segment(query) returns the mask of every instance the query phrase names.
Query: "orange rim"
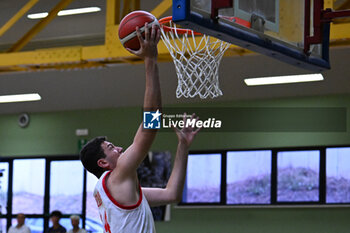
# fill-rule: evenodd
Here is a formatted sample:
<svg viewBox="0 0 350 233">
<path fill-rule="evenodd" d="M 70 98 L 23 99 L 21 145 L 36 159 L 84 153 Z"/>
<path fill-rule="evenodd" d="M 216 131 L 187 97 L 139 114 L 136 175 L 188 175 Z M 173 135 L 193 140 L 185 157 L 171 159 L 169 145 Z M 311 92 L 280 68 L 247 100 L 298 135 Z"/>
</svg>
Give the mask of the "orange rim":
<svg viewBox="0 0 350 233">
<path fill-rule="evenodd" d="M 167 16 L 169 17 L 165 17 L 159 20 L 160 25 L 161 24 L 164 31 L 169 32 L 169 31 L 176 32 L 179 34 L 192 34 L 192 31 L 194 35 L 199 36 L 197 35 L 202 35 L 202 33 L 196 32 L 192 30 L 189 29 L 175 28 L 168 26 L 164 25 L 172 21 L 172 16 Z"/>
</svg>

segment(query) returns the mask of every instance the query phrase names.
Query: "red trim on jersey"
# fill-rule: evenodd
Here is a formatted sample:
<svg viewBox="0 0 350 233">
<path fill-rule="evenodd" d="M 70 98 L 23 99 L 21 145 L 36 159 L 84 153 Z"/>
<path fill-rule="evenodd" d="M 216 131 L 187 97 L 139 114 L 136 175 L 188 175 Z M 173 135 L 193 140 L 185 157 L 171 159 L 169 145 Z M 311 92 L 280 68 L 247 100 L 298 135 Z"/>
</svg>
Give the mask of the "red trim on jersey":
<svg viewBox="0 0 350 233">
<path fill-rule="evenodd" d="M 139 186 L 140 196 L 138 201 L 135 205 L 131 205 L 129 206 L 123 205 L 117 202 L 112 196 L 108 190 L 106 183 L 106 177 L 110 175 L 111 171 L 109 171 L 103 178 L 102 182 L 103 188 L 106 194 L 112 203 L 113 203 L 120 208 L 129 210 L 137 208 L 140 205 L 142 201 L 142 191 L 141 186 Z"/>
</svg>

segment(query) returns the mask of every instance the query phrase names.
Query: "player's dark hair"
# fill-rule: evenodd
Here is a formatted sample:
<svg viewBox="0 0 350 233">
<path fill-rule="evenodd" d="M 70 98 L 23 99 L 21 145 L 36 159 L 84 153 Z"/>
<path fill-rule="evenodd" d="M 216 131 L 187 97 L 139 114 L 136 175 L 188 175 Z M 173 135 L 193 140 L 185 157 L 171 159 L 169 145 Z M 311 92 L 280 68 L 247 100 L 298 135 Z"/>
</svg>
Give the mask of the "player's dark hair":
<svg viewBox="0 0 350 233">
<path fill-rule="evenodd" d="M 102 158 L 106 157 L 102 148 L 101 145 L 108 138 L 101 136 L 95 138 L 91 140 L 85 145 L 84 146 L 80 152 L 80 159 L 85 169 L 93 174 L 99 179 L 105 170 L 99 166 L 98 167 L 97 161 Z"/>
<path fill-rule="evenodd" d="M 57 216 L 55 217 L 61 218 L 62 217 L 62 213 L 60 211 L 56 210 L 55 210 L 51 212 L 50 217 Z"/>
</svg>

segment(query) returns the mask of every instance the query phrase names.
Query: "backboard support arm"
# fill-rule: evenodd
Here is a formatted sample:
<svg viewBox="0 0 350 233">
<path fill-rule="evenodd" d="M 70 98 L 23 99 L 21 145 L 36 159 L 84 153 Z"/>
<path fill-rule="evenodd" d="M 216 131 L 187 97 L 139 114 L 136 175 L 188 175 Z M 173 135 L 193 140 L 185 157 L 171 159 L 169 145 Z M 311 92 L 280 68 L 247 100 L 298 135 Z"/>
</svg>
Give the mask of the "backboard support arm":
<svg viewBox="0 0 350 233">
<path fill-rule="evenodd" d="M 211 0 L 211 19 L 213 20 L 217 20 L 218 18 L 218 13 L 219 9 L 228 8 L 232 8 L 233 6 L 233 1 L 231 0 Z"/>
<path fill-rule="evenodd" d="M 310 22 L 311 0 L 305 0 L 305 17 L 304 40 L 304 52 L 306 55 L 310 55 L 310 46 L 313 44 L 319 44 L 323 42 L 324 36 L 325 27 L 328 28 L 333 19 L 350 17 L 350 10 L 333 11 L 331 8 L 324 9 L 324 0 L 314 0 L 313 9 L 314 16 L 313 17 L 313 26 L 314 32 L 312 36 L 310 34 Z"/>
</svg>

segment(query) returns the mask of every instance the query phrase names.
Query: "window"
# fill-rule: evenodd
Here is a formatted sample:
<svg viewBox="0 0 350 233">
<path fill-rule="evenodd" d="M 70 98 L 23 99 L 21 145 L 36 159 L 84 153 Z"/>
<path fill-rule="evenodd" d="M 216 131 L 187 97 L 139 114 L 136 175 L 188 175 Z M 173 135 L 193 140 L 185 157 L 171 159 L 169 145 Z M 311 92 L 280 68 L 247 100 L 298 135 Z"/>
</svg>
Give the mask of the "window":
<svg viewBox="0 0 350 233">
<path fill-rule="evenodd" d="M 220 189 L 221 179 L 221 154 L 190 154 L 188 160 L 188 165 L 185 188 L 184 187 L 183 202 L 186 203 L 220 203 L 220 195 L 221 187 Z"/>
<path fill-rule="evenodd" d="M 15 159 L 13 162 L 13 186 L 12 209 L 12 213 L 15 214 L 21 213 L 28 214 L 43 214 L 44 210 L 44 201 L 45 179 L 45 159 Z"/>
<path fill-rule="evenodd" d="M 188 205 L 232 205 L 303 205 L 350 204 L 350 146 L 345 147 L 324 147 L 286 148 L 278 148 L 235 151 L 231 150 L 209 151 L 211 152 L 198 151 L 189 155 L 187 174 L 187 178 L 183 194 L 183 204 Z"/>
<path fill-rule="evenodd" d="M 320 152 L 316 150 L 312 150 L 308 151 L 290 151 L 278 152 L 277 156 L 277 165 L 278 171 L 277 180 L 277 200 L 281 202 L 307 202 L 314 201 L 314 202 L 319 200 L 319 172 Z"/>
<path fill-rule="evenodd" d="M 82 213 L 82 203 L 83 181 L 83 167 L 80 161 L 76 160 L 70 161 L 51 161 L 50 192 L 50 212 L 57 210 L 61 211 L 64 214 L 78 214 Z"/>
<path fill-rule="evenodd" d="M 0 203 L 1 207 L 0 218 L 0 231 L 6 232 L 6 227 L 12 225 L 18 224 L 15 217 L 17 213 L 23 213 L 27 216 L 26 223 L 31 229 L 33 233 L 42 233 L 50 223 L 49 218 L 49 213 L 54 210 L 59 210 L 65 215 L 61 222 L 67 229 L 71 229 L 71 222 L 68 216 L 72 214 L 77 214 L 84 217 L 83 208 L 84 186 L 84 176 L 85 172 L 81 163 L 76 156 L 65 157 L 61 156 L 56 158 L 52 157 L 48 158 L 2 158 L 0 165 L 0 172 L 3 176 L 0 176 Z M 94 227 L 95 231 L 89 232 L 102 232 L 101 228 Z M 80 225 L 85 227 L 86 222 L 81 220 Z M 6 207 L 8 201 L 8 213 Z M 7 184 L 12 184 L 12 187 Z"/>
<path fill-rule="evenodd" d="M 268 150 L 266 151 L 239 151 L 235 152 L 233 151 L 227 152 L 227 204 L 270 204 L 271 189 L 270 185 L 271 181 L 271 158 L 272 152 Z"/>
<path fill-rule="evenodd" d="M 326 176 L 327 174 L 326 181 L 327 185 L 326 186 L 327 190 L 326 201 L 328 203 L 350 203 L 350 147 L 345 148 L 328 148 L 326 151 Z"/>
<path fill-rule="evenodd" d="M 183 195 L 182 205 L 276 205 L 321 204 L 325 205 L 350 203 L 350 146 L 346 147 L 317 147 L 288 149 L 284 148 L 245 150 L 236 151 L 232 150 L 225 150 L 205 152 L 194 152 L 189 154 L 186 180 Z M 6 227 L 12 223 L 16 224 L 15 215 L 20 212 L 24 212 L 27 216 L 26 223 L 31 228 L 33 233 L 42 233 L 49 224 L 49 212 L 56 209 L 61 210 L 65 215 L 61 222 L 67 229 L 71 229 L 71 223 L 68 215 L 77 214 L 86 218 L 79 223 L 89 232 L 95 233 L 103 231 L 96 203 L 93 197 L 93 191 L 97 180 L 95 176 L 85 171 L 76 156 L 37 158 L 2 158 L 0 165 L 0 202 L 1 206 L 0 221 L 0 231 L 6 232 Z M 8 210 L 4 207 L 8 204 Z"/>
<path fill-rule="evenodd" d="M 26 218 L 25 220 L 25 224 L 31 229 L 31 233 L 40 233 L 44 232 L 44 220 L 41 218 Z M 16 226 L 17 225 L 17 221 L 16 218 L 13 218 L 11 222 L 12 226 Z"/>
<path fill-rule="evenodd" d="M 7 213 L 7 209 L 6 208 L 7 204 L 8 186 L 9 164 L 5 162 L 1 162 L 0 165 L 0 214 L 5 214 Z"/>
<path fill-rule="evenodd" d="M 0 218 L 0 231 L 4 233 L 8 231 L 6 231 L 7 225 L 6 219 L 2 218 L 1 220 Z"/>
<path fill-rule="evenodd" d="M 93 196 L 93 192 L 96 184 L 98 180 L 94 175 L 88 172 L 87 173 L 87 177 L 86 198 L 86 224 L 85 229 L 91 233 L 96 232 L 103 232 L 103 229 L 99 215 L 99 213 L 96 202 Z"/>
</svg>

